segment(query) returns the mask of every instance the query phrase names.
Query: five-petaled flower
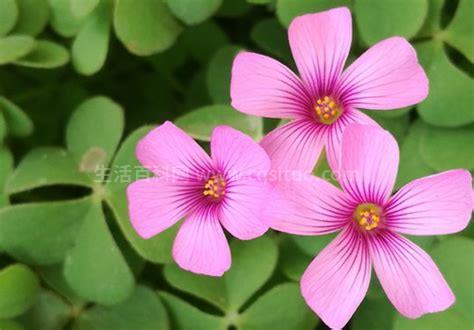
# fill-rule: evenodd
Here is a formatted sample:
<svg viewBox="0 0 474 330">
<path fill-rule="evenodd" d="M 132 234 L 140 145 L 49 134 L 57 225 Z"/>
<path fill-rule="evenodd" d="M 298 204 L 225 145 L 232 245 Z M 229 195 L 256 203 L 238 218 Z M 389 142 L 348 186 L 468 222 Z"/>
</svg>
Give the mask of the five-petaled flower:
<svg viewBox="0 0 474 330">
<path fill-rule="evenodd" d="M 186 218 L 180 228 L 173 246 L 173 257 L 180 267 L 193 272 L 213 276 L 221 276 L 231 265 L 230 249 L 221 225 L 234 236 L 243 240 L 255 238 L 265 233 L 268 228 L 261 219 L 260 213 L 267 190 L 265 178 L 270 168 L 270 161 L 264 150 L 249 137 L 229 127 L 221 126 L 214 128 L 211 139 L 211 157 L 189 136 L 170 122 L 167 122 L 152 131 L 139 142 L 136 151 L 137 158 L 144 166 L 157 175 L 157 177 L 135 181 L 127 189 L 130 216 L 133 227 L 142 238 L 149 238 L 159 233 L 176 223 L 182 217 Z"/>
<path fill-rule="evenodd" d="M 271 220 L 271 227 L 280 231 L 302 235 L 318 235 L 340 231 L 338 235 L 310 264 L 301 279 L 301 291 L 308 304 L 326 324 L 333 328 L 342 328 L 349 320 L 366 294 L 370 282 L 372 264 L 386 295 L 400 313 L 407 317 L 412 318 L 446 309 L 454 302 L 455 298 L 451 290 L 431 258 L 419 247 L 399 234 L 422 235 L 448 234 L 460 231 L 467 226 L 473 209 L 472 181 L 471 174 L 465 170 L 452 170 L 412 181 L 390 197 L 398 169 L 399 151 L 395 139 L 386 131 L 378 127 L 353 124 L 345 132 L 342 139 L 340 165 L 338 175 L 342 190 L 319 178 L 306 174 L 304 179 L 278 181 L 265 218 Z"/>
<path fill-rule="evenodd" d="M 352 36 L 352 23 L 350 11 L 346 8 L 342 7 L 319 13 L 303 15 L 294 19 L 290 25 L 288 33 L 290 46 L 300 77 L 278 61 L 262 55 L 248 52 L 240 52 L 233 62 L 231 84 L 231 97 L 233 107 L 242 112 L 263 117 L 293 119 L 289 123 L 274 130 L 263 139 L 261 143 L 270 156 L 274 168 L 294 169 L 311 172 L 324 146 L 330 165 L 337 166 L 341 137 L 346 126 L 351 123 L 377 125 L 372 119 L 355 108 L 360 108 L 376 110 L 383 110 L 399 108 L 415 104 L 426 98 L 428 91 L 428 80 L 417 60 L 415 49 L 402 37 L 394 37 L 381 41 L 369 49 L 343 72 L 344 67 L 350 48 Z"/>
</svg>

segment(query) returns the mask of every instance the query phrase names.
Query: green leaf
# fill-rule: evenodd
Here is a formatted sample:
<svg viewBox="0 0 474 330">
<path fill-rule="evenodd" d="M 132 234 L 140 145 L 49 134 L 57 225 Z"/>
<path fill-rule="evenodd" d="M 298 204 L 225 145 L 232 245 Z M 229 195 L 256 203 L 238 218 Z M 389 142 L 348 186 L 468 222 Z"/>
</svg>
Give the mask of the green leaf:
<svg viewBox="0 0 474 330">
<path fill-rule="evenodd" d="M 186 330 L 190 329 L 197 330 L 221 330 L 227 328 L 224 319 L 216 316 L 204 313 L 199 309 L 180 299 L 166 292 L 160 292 L 159 295 L 162 299 L 165 306 L 169 314 L 170 319 L 171 329 L 182 330 Z"/>
<path fill-rule="evenodd" d="M 424 37 L 431 37 L 435 35 L 440 32 L 441 28 L 441 18 L 442 10 L 445 0 L 428 0 L 428 13 L 423 26 L 420 31 L 419 36 Z"/>
<path fill-rule="evenodd" d="M 273 240 L 267 237 L 263 237 L 258 239 L 246 242 L 236 241 L 231 241 L 232 261 L 232 268 L 220 278 L 215 278 L 198 275 L 182 270 L 172 263 L 165 266 L 164 273 L 166 279 L 170 284 L 178 289 L 192 294 L 203 299 L 227 312 L 237 312 L 242 305 L 267 281 L 274 271 L 276 265 L 278 254 L 277 247 Z M 241 280 L 245 277 L 245 281 Z"/>
<path fill-rule="evenodd" d="M 239 326 L 243 329 L 248 330 L 256 330 L 271 329 L 275 330 L 298 329 L 313 329 L 318 322 L 314 314 L 305 303 L 300 293 L 299 285 L 291 283 L 287 283 L 276 286 L 259 298 L 242 314 L 238 322 Z"/>
<path fill-rule="evenodd" d="M 474 15 L 474 7 L 471 0 L 460 0 L 454 17 L 447 28 L 442 34 L 443 40 L 444 40 L 454 47 L 458 49 L 472 62 L 474 62 L 474 44 L 472 37 L 474 34 L 474 21 L 472 18 Z"/>
<path fill-rule="evenodd" d="M 474 144 L 470 142 L 474 141 L 474 124 L 468 126 L 455 128 L 456 129 L 427 126 L 422 132 L 420 140 L 420 146 L 421 156 L 428 165 L 436 170 L 441 171 L 458 168 L 462 168 L 474 170 Z"/>
<path fill-rule="evenodd" d="M 168 318 L 164 306 L 156 294 L 150 289 L 144 286 L 138 286 L 131 296 L 125 301 L 119 304 L 110 307 L 96 306 L 81 313 L 73 327 L 74 330 L 85 330 L 96 329 L 105 330 L 156 329 L 165 330 L 169 329 Z"/>
<path fill-rule="evenodd" d="M 427 126 L 420 120 L 416 120 L 411 126 L 409 131 L 400 148 L 400 159 L 398 173 L 395 188 L 397 189 L 410 182 L 415 179 L 432 174 L 435 171 L 425 162 L 421 156 L 420 147 L 420 142 L 423 132 Z"/>
<path fill-rule="evenodd" d="M 176 17 L 182 21 L 189 25 L 193 25 L 198 24 L 206 20 L 212 16 L 218 9 L 222 5 L 222 0 L 166 0 L 167 5 Z"/>
<path fill-rule="evenodd" d="M 377 299 L 364 299 L 354 316 L 351 323 L 351 329 L 354 330 L 379 329 L 391 329 L 396 315 L 395 309 L 385 296 Z"/>
<path fill-rule="evenodd" d="M 0 114 L 0 144 L 4 142 L 3 141 L 7 134 L 7 126 L 5 118 L 1 112 Z"/>
<path fill-rule="evenodd" d="M 424 45 L 425 51 L 432 53 L 424 57 L 430 59 L 430 65 L 427 72 L 430 82 L 430 93 L 427 99 L 418 106 L 418 112 L 423 120 L 431 124 L 439 126 L 454 127 L 470 123 L 474 121 L 474 111 L 472 111 L 472 104 L 474 104 L 474 93 L 470 92 L 474 89 L 474 80 L 465 73 L 453 65 L 448 58 L 442 47 L 442 43 L 431 41 L 420 45 Z"/>
<path fill-rule="evenodd" d="M 275 0 L 245 0 L 249 3 L 254 4 L 270 4 Z"/>
<path fill-rule="evenodd" d="M 300 0 L 277 0 L 276 7 L 276 14 L 279 20 L 283 25 L 287 27 L 294 18 L 303 14 L 319 12 L 333 8 L 341 6 L 350 6 L 350 0 L 320 0 L 316 1 Z"/>
<path fill-rule="evenodd" d="M 368 111 L 367 113 L 385 129 L 389 131 L 396 139 L 399 145 L 401 145 L 406 136 L 410 125 L 410 116 L 407 114 L 400 116 L 387 118 L 384 114 L 379 114 L 384 111 Z"/>
<path fill-rule="evenodd" d="M 72 115 L 70 120 L 66 129 L 66 141 L 68 148 L 78 161 L 81 172 L 94 172 L 100 166 L 104 166 L 108 164 L 112 158 L 118 145 L 123 132 L 124 124 L 124 120 L 123 111 L 119 104 L 106 97 L 100 96 L 90 98 L 80 104 Z"/>
<path fill-rule="evenodd" d="M 293 240 L 286 237 L 281 244 L 280 242 L 280 260 L 282 272 L 290 279 L 294 281 L 299 281 L 303 273 L 311 262 L 311 257 L 301 251 Z"/>
<path fill-rule="evenodd" d="M 13 157 L 10 151 L 4 147 L 0 147 L 0 192 L 3 192 L 5 184 L 7 179 L 10 175 L 13 170 Z"/>
<path fill-rule="evenodd" d="M 37 203 L 23 204 L 4 208 L 0 210 L 0 245 L 2 249 L 16 258 L 30 264 L 42 264 L 40 265 L 53 264 L 62 261 L 75 242 L 78 230 L 80 229 L 84 217 L 91 205 L 90 197 L 76 200 L 63 202 Z"/>
<path fill-rule="evenodd" d="M 80 296 L 88 300 L 107 305 L 118 303 L 128 298 L 133 291 L 134 285 L 134 278 L 124 258 L 116 244 L 107 226 L 100 202 L 95 202 L 87 214 L 86 214 L 81 227 L 77 234 L 76 243 L 66 258 L 64 265 L 64 274 L 68 283 L 74 291 Z"/>
<path fill-rule="evenodd" d="M 18 20 L 13 30 L 13 33 L 20 34 L 25 34 L 35 36 L 42 32 L 46 26 L 48 22 L 50 13 L 49 12 L 49 5 L 47 0 L 16 0 L 18 4 L 19 10 L 19 15 Z"/>
<path fill-rule="evenodd" d="M 150 131 L 151 127 L 142 127 L 131 133 L 123 143 L 116 155 L 111 167 L 111 174 L 106 185 L 106 200 L 110 207 L 122 231 L 127 239 L 140 256 L 149 261 L 157 263 L 172 262 L 171 249 L 176 232 L 179 224 L 147 240 L 140 237 L 135 231 L 132 226 L 129 218 L 127 197 L 126 196 L 126 189 L 129 184 L 137 179 L 149 177 L 150 173 L 140 165 L 135 155 L 135 149 L 138 142 L 143 136 Z"/>
<path fill-rule="evenodd" d="M 2 112 L 8 127 L 8 133 L 13 136 L 18 137 L 24 137 L 31 134 L 33 130 L 33 124 L 31 120 L 22 109 L 12 102 L 0 95 L 0 111 Z"/>
<path fill-rule="evenodd" d="M 75 16 L 72 10 L 71 0 L 48 0 L 50 5 L 51 13 L 51 25 L 54 30 L 59 34 L 64 37 L 72 37 L 77 34 L 83 22 L 83 17 Z"/>
<path fill-rule="evenodd" d="M 19 324 L 11 320 L 4 320 L 0 319 L 0 329 L 5 330 L 24 330 L 24 328 Z"/>
<path fill-rule="evenodd" d="M 180 25 L 174 18 L 165 4 L 160 0 L 143 0 L 139 1 L 131 0 L 117 0 L 115 6 L 114 21 L 114 25 L 117 36 L 129 51 L 140 56 L 144 56 L 163 51 L 170 47 L 175 41 L 182 29 Z"/>
<path fill-rule="evenodd" d="M 26 266 L 19 264 L 15 264 L 0 271 L 0 318 L 11 318 L 19 315 L 23 313 L 34 303 L 39 287 L 39 281 L 35 274 Z"/>
<path fill-rule="evenodd" d="M 112 13 L 112 3 L 109 1 L 102 1 L 92 14 L 82 26 L 73 43 L 71 53 L 73 65 L 78 72 L 87 75 L 94 74 L 102 68 L 105 62 L 108 53 Z"/>
<path fill-rule="evenodd" d="M 259 21 L 253 28 L 250 36 L 253 41 L 261 48 L 265 51 L 278 57 L 284 59 L 291 59 L 291 54 L 287 38 L 286 31 L 276 19 L 272 18 Z"/>
<path fill-rule="evenodd" d="M 187 113 L 176 119 L 175 124 L 181 128 L 194 138 L 205 141 L 209 141 L 214 128 L 219 125 L 228 125 L 250 136 L 257 141 L 261 139 L 263 135 L 263 123 L 262 118 L 243 114 L 237 111 L 230 106 L 226 105 L 215 105 L 211 106 L 206 106 Z"/>
<path fill-rule="evenodd" d="M 85 17 L 93 11 L 99 4 L 100 0 L 70 0 L 71 6 L 71 10 L 74 16 L 75 16 L 79 18 Z M 109 1 L 107 0 L 103 1 L 102 2 L 102 3 L 107 2 Z"/>
<path fill-rule="evenodd" d="M 428 11 L 428 0 L 408 0 L 386 1 L 356 0 L 354 9 L 356 21 L 362 39 L 368 46 L 381 40 L 395 35 L 402 36 L 408 39 L 416 35 L 422 26 Z M 379 17 L 383 17 L 382 21 Z"/>
<path fill-rule="evenodd" d="M 29 330 L 43 330 L 62 329 L 67 322 L 71 314 L 71 308 L 59 297 L 50 291 L 42 290 L 37 297 L 37 298 L 33 305 L 20 319 L 21 323 Z"/>
<path fill-rule="evenodd" d="M 66 48 L 56 43 L 50 41 L 44 40 L 39 40 L 36 45 L 34 49 L 27 55 L 13 62 L 18 65 L 27 67 L 48 69 L 63 66 L 69 61 L 69 54 Z"/>
<path fill-rule="evenodd" d="M 43 266 L 37 270 L 39 274 L 42 279 L 47 285 L 49 287 L 59 294 L 64 297 L 67 302 L 72 305 L 76 308 L 80 308 L 85 303 L 84 299 L 78 296 L 67 282 L 64 275 L 63 268 L 63 264 L 53 264 L 55 265 Z"/>
<path fill-rule="evenodd" d="M 206 64 L 213 53 L 228 43 L 229 41 L 227 36 L 221 27 L 211 21 L 209 21 L 197 26 L 190 27 L 185 30 L 180 38 L 180 43 L 184 44 L 190 56 L 201 63 Z M 212 34 L 212 38 L 208 37 Z"/>
<path fill-rule="evenodd" d="M 309 256 L 314 257 L 326 247 L 337 235 L 337 233 L 319 236 L 302 236 L 290 235 L 296 244 L 303 252 Z"/>
<path fill-rule="evenodd" d="M 426 315 L 416 320 L 408 320 L 398 315 L 394 328 L 396 330 L 402 330 L 447 329 L 467 329 L 471 328 L 474 321 L 474 316 L 472 312 L 474 309 L 474 288 L 472 285 L 472 278 L 474 278 L 474 265 L 468 261 L 474 257 L 474 241 L 468 238 L 456 237 L 452 237 L 443 241 L 434 248 L 431 252 L 431 256 L 438 266 L 456 296 L 456 302 L 449 310 L 439 313 Z"/>
<path fill-rule="evenodd" d="M 16 0 L 0 0 L 0 36 L 6 35 L 14 26 L 17 20 L 18 16 L 18 6 Z"/>
<path fill-rule="evenodd" d="M 227 104 L 230 102 L 230 88 L 231 68 L 234 58 L 241 49 L 240 47 L 229 45 L 220 49 L 216 52 L 214 54 L 210 60 L 206 74 L 206 81 L 209 94 L 214 103 Z"/>
<path fill-rule="evenodd" d="M 0 66 L 14 61 L 26 55 L 33 50 L 36 44 L 34 39 L 32 37 L 24 35 L 13 35 L 1 38 L 0 39 Z"/>
<path fill-rule="evenodd" d="M 5 189 L 9 194 L 16 193 L 44 186 L 59 185 L 77 185 L 87 187 L 92 187 L 93 183 L 89 177 L 79 171 L 79 168 L 72 155 L 63 149 L 54 147 L 44 147 L 31 150 L 22 160 L 10 177 L 6 184 Z"/>
<path fill-rule="evenodd" d="M 224 0 L 217 14 L 219 16 L 229 18 L 235 18 L 243 15 L 249 11 L 252 7 L 244 0 Z"/>
</svg>

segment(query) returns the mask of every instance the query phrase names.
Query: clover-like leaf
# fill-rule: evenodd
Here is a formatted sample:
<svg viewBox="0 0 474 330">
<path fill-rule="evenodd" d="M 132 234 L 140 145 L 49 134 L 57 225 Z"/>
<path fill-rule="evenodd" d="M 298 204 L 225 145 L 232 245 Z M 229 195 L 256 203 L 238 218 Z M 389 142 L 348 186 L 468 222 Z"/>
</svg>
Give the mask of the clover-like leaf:
<svg viewBox="0 0 474 330">
<path fill-rule="evenodd" d="M 138 142 L 152 127 L 142 127 L 131 133 L 123 143 L 118 152 L 111 166 L 111 173 L 106 186 L 106 200 L 112 211 L 123 233 L 134 249 L 145 259 L 152 262 L 171 262 L 171 248 L 176 232 L 177 226 L 172 227 L 150 239 L 146 240 L 140 237 L 133 228 L 129 218 L 126 193 L 127 186 L 132 182 L 138 179 L 142 179 L 151 176 L 150 172 L 140 165 L 135 155 L 135 149 Z"/>
<path fill-rule="evenodd" d="M 415 179 L 435 173 L 434 171 L 424 160 L 421 155 L 421 150 L 420 143 L 423 132 L 426 129 L 427 125 L 420 120 L 413 122 L 403 143 L 400 147 L 400 157 L 399 168 L 395 188 L 397 189 Z"/>
<path fill-rule="evenodd" d="M 104 166 L 108 164 L 112 158 L 118 145 L 123 132 L 124 124 L 123 110 L 119 105 L 107 97 L 98 96 L 88 99 L 80 104 L 71 117 L 66 130 L 66 142 L 68 149 L 76 158 L 79 164 L 79 167 L 82 172 L 94 172 L 100 166 Z"/>
<path fill-rule="evenodd" d="M 12 32 L 16 34 L 25 34 L 35 36 L 42 32 L 46 26 L 48 22 L 50 13 L 49 12 L 49 5 L 47 0 L 16 0 L 18 5 L 19 13 L 18 20 Z"/>
<path fill-rule="evenodd" d="M 5 330 L 24 330 L 24 328 L 18 323 L 12 320 L 2 319 L 0 319 L 0 329 Z"/>
<path fill-rule="evenodd" d="M 173 264 L 166 265 L 164 270 L 165 278 L 170 284 L 179 289 L 188 292 L 205 300 L 226 312 L 237 312 L 242 305 L 265 283 L 273 273 L 277 262 L 278 250 L 276 245 L 273 240 L 267 237 L 263 237 L 249 242 L 232 241 L 231 245 L 232 255 L 232 268 L 220 278 L 214 278 L 198 275 L 182 270 Z M 241 280 L 245 277 L 245 281 Z"/>
<path fill-rule="evenodd" d="M 291 54 L 287 38 L 285 29 L 281 25 L 276 19 L 272 18 L 259 21 L 253 28 L 250 35 L 252 40 L 261 48 L 265 51 L 278 57 L 284 59 L 291 59 Z"/>
<path fill-rule="evenodd" d="M 129 297 L 133 290 L 134 286 L 134 277 L 107 226 L 100 202 L 95 202 L 85 216 L 81 226 L 77 233 L 76 243 L 67 256 L 64 263 L 64 272 L 66 280 L 74 291 L 80 296 L 88 300 L 108 305 L 117 303 L 122 301 Z"/>
<path fill-rule="evenodd" d="M 408 114 L 403 115 L 395 117 L 388 118 L 383 115 L 378 114 L 383 111 L 372 111 L 367 113 L 385 129 L 389 131 L 396 139 L 399 144 L 403 143 L 403 141 L 407 134 L 408 130 L 410 126 L 410 118 Z"/>
<path fill-rule="evenodd" d="M 466 141 L 474 141 L 474 124 L 456 128 L 443 128 L 430 126 L 426 126 L 422 131 L 420 142 L 420 149 L 423 160 L 431 167 L 438 171 L 441 171 L 458 168 L 462 168 L 474 170 L 474 144 Z"/>
<path fill-rule="evenodd" d="M 239 130 L 258 141 L 263 137 L 263 122 L 261 117 L 249 116 L 238 112 L 230 106 L 226 105 L 214 105 L 212 106 L 206 106 L 187 113 L 176 119 L 175 124 L 181 128 L 194 138 L 205 141 L 210 141 L 211 134 L 214 128 L 219 125 L 227 125 Z"/>
<path fill-rule="evenodd" d="M 23 313 L 34 303 L 39 287 L 39 281 L 34 272 L 24 265 L 20 264 L 16 264 L 0 270 L 0 318 L 11 318 L 19 315 Z"/>
<path fill-rule="evenodd" d="M 156 329 L 165 330 L 169 329 L 168 319 L 165 308 L 156 293 L 144 286 L 137 286 L 132 295 L 126 300 L 118 304 L 111 306 L 95 306 L 83 312 L 74 323 L 73 330 L 87 330 L 91 329 L 110 330 L 147 329 Z"/>
<path fill-rule="evenodd" d="M 212 21 L 209 21 L 196 26 L 190 27 L 185 30 L 180 38 L 180 42 L 186 47 L 187 51 L 191 57 L 203 64 L 207 64 L 207 63 L 214 52 L 221 48 L 229 42 L 228 37 L 220 26 Z M 208 37 L 212 34 L 212 38 Z"/>
<path fill-rule="evenodd" d="M 52 27 L 56 32 L 64 37 L 71 37 L 77 34 L 83 22 L 83 17 L 76 16 L 73 12 L 73 7 L 71 4 L 71 0 L 48 0 L 51 11 L 51 15 L 50 22 Z"/>
<path fill-rule="evenodd" d="M 218 9 L 222 3 L 222 0 L 166 0 L 167 5 L 176 17 L 184 22 L 189 25 L 194 25 L 202 22 L 206 20 L 214 14 Z"/>
<path fill-rule="evenodd" d="M 114 25 L 117 36 L 129 51 L 137 55 L 142 56 L 150 55 L 167 49 L 174 43 L 182 28 L 172 15 L 165 3 L 160 0 L 143 0 L 139 1 L 131 0 L 117 0 L 115 4 L 114 21 Z"/>
<path fill-rule="evenodd" d="M 44 40 L 38 40 L 34 49 L 25 56 L 13 62 L 18 65 L 27 67 L 48 69 L 53 68 L 59 67 L 65 65 L 69 60 L 69 55 L 68 51 L 64 47 L 59 44 L 50 41 Z"/>
<path fill-rule="evenodd" d="M 303 299 L 300 293 L 300 289 L 298 284 L 291 283 L 287 283 L 276 286 L 256 300 L 242 315 L 238 321 L 239 328 L 247 330 L 255 330 L 272 329 L 276 330 L 297 329 L 313 329 L 318 322 L 314 314 L 306 304 Z"/>
<path fill-rule="evenodd" d="M 98 6 L 100 2 L 105 3 L 103 2 L 108 2 L 108 0 L 103 1 L 99 0 L 70 0 L 71 10 L 72 14 L 75 16 L 80 18 L 85 17 L 89 14 Z"/>
<path fill-rule="evenodd" d="M 228 104 L 230 101 L 230 88 L 231 68 L 234 58 L 241 48 L 233 45 L 228 45 L 215 52 L 210 61 L 208 67 L 206 74 L 206 81 L 209 94 L 214 103 L 221 104 Z"/>
<path fill-rule="evenodd" d="M 474 34 L 474 21 L 472 18 L 474 15 L 474 8 L 473 3 L 469 0 L 460 0 L 454 17 L 447 28 L 443 33 L 443 40 L 444 40 L 454 47 L 458 49 L 472 62 L 474 62 L 474 44 L 472 37 Z"/>
<path fill-rule="evenodd" d="M 6 35 L 14 26 L 17 20 L 18 16 L 18 6 L 16 0 L 0 0 L 0 36 Z"/>
<path fill-rule="evenodd" d="M 2 207 L 9 204 L 9 199 L 5 192 L 5 184 L 7 179 L 11 174 L 13 170 L 13 157 L 10 151 L 4 147 L 0 149 L 0 207 Z"/>
<path fill-rule="evenodd" d="M 33 124 L 31 120 L 19 106 L 2 96 L 0 96 L 0 110 L 2 113 L 7 124 L 7 129 L 9 134 L 16 137 L 24 137 L 32 133 L 33 129 Z"/>
<path fill-rule="evenodd" d="M 42 264 L 40 265 L 53 264 L 62 261 L 74 244 L 76 240 L 77 233 L 81 226 L 84 216 L 91 207 L 91 198 L 84 198 L 76 200 L 60 202 L 38 203 L 21 204 L 4 208 L 0 210 L 0 247 L 5 251 L 16 258 L 29 264 Z"/>
<path fill-rule="evenodd" d="M 371 299 L 365 298 L 355 314 L 351 322 L 351 329 L 355 330 L 376 329 L 391 329 L 396 313 L 396 311 L 392 305 L 384 295 L 381 298 Z"/>
<path fill-rule="evenodd" d="M 159 295 L 163 302 L 169 314 L 170 319 L 171 329 L 182 330 L 192 329 L 195 330 L 219 330 L 226 329 L 226 323 L 223 318 L 205 313 L 199 309 L 193 306 L 181 299 L 165 292 L 160 292 Z"/>
<path fill-rule="evenodd" d="M 6 37 L 0 38 L 0 65 L 6 64 L 14 61 L 26 55 L 33 50 L 36 44 L 33 38 L 29 36 L 25 35 L 12 35 Z"/>
<path fill-rule="evenodd" d="M 108 51 L 110 35 L 112 15 L 112 2 L 107 0 L 100 3 L 91 15 L 86 21 L 79 31 L 73 43 L 71 52 L 72 62 L 77 71 L 85 75 L 90 75 L 95 73 L 101 69 L 105 62 Z"/>
<path fill-rule="evenodd" d="M 329 235 L 315 236 L 302 236 L 292 235 L 290 236 L 296 244 L 303 252 L 309 256 L 314 257 L 321 251 L 335 238 L 337 234 L 327 234 Z"/>
<path fill-rule="evenodd" d="M 386 1 L 356 0 L 354 9 L 356 21 L 361 37 L 366 44 L 370 45 L 381 40 L 395 35 L 399 35 L 409 39 L 414 36 L 421 28 L 428 12 L 428 0 L 408 0 Z M 381 17 L 385 18 L 382 20 L 378 19 Z"/>
<path fill-rule="evenodd" d="M 303 273 L 311 262 L 312 257 L 303 252 L 296 244 L 292 239 L 288 237 L 284 237 L 279 245 L 279 250 L 280 266 L 283 273 L 285 275 L 290 279 L 294 281 L 299 281 Z"/>
<path fill-rule="evenodd" d="M 288 26 L 294 18 L 303 14 L 310 13 L 318 12 L 341 6 L 350 6 L 350 0 L 320 0 L 316 1 L 300 0 L 278 0 L 276 4 L 276 13 L 279 20 L 284 26 Z"/>
<path fill-rule="evenodd" d="M 423 51 L 429 54 L 423 54 L 426 63 L 429 59 L 429 65 L 427 72 L 430 82 L 430 93 L 427 99 L 418 106 L 418 112 L 424 121 L 434 125 L 440 126 L 453 127 L 468 124 L 474 121 L 474 111 L 472 111 L 472 104 L 474 104 L 474 93 L 470 92 L 474 89 L 474 80 L 465 73 L 452 64 L 443 49 L 442 43 L 438 41 L 428 41 L 422 44 Z"/>
<path fill-rule="evenodd" d="M 67 322 L 71 315 L 71 306 L 66 303 L 62 298 L 50 291 L 45 290 L 41 290 L 38 295 L 31 308 L 24 314 L 20 317 L 19 321 L 29 330 L 43 330 L 62 329 Z"/>
<path fill-rule="evenodd" d="M 44 186 L 59 185 L 77 185 L 87 187 L 93 187 L 93 182 L 88 176 L 81 172 L 72 154 L 63 149 L 55 147 L 43 147 L 32 150 L 25 156 L 9 178 L 5 187 L 6 192 L 10 194 L 21 192 Z"/>
</svg>

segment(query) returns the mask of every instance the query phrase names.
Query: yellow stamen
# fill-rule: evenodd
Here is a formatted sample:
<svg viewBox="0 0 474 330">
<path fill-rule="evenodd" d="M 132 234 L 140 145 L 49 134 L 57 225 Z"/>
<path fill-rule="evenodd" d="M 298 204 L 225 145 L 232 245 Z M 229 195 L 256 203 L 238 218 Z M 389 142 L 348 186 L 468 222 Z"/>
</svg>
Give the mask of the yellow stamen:
<svg viewBox="0 0 474 330">
<path fill-rule="evenodd" d="M 210 197 L 215 200 L 225 195 L 225 190 L 226 184 L 225 179 L 223 176 L 219 175 L 213 175 L 204 185 L 203 195 L 206 196 Z"/>
<path fill-rule="evenodd" d="M 381 222 L 382 210 L 379 206 L 371 203 L 363 203 L 358 205 L 354 212 L 353 216 L 355 221 L 360 225 L 360 227 L 367 231 L 373 230 L 379 226 Z"/>
<path fill-rule="evenodd" d="M 316 114 L 317 120 L 322 123 L 327 125 L 331 124 L 337 120 L 342 113 L 342 108 L 333 98 L 328 96 L 323 96 L 325 97 L 317 99 L 314 106 L 314 110 Z"/>
</svg>

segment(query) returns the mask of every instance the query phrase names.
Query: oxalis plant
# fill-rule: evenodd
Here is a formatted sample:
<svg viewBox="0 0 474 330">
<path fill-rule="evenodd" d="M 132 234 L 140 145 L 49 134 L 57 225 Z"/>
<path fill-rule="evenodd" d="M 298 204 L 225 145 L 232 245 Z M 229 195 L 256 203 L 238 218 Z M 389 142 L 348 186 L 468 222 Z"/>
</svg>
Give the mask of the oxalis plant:
<svg viewBox="0 0 474 330">
<path fill-rule="evenodd" d="M 0 329 L 313 329 L 472 329 L 474 269 L 469 261 L 474 254 L 471 221 L 474 199 L 471 175 L 474 165 L 473 7 L 470 0 L 325 1 L 315 0 L 0 0 Z"/>
</svg>

